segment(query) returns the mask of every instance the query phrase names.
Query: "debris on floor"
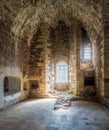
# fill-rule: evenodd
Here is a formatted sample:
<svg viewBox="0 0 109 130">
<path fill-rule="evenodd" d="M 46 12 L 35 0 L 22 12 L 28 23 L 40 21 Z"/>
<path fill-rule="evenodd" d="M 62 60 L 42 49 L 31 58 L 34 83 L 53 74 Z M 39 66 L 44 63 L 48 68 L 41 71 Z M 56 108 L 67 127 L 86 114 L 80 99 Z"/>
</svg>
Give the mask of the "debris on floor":
<svg viewBox="0 0 109 130">
<path fill-rule="evenodd" d="M 64 95 L 60 95 L 57 99 L 57 100 L 54 106 L 54 110 L 60 109 L 60 108 L 64 109 L 68 109 L 71 105 L 71 101 L 78 99 L 78 97 L 74 95 L 70 94 L 65 95 L 64 93 Z"/>
</svg>

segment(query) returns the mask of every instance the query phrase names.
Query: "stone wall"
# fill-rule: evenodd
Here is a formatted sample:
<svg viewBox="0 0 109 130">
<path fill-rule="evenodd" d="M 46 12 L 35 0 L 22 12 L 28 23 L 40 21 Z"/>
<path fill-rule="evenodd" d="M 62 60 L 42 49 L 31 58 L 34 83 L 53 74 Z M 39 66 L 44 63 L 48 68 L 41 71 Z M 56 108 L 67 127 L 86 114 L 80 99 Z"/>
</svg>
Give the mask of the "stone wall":
<svg viewBox="0 0 109 130">
<path fill-rule="evenodd" d="M 97 90 L 96 88 L 97 92 L 97 96 L 99 97 L 103 97 L 104 95 L 104 84 L 103 79 L 104 71 L 103 73 L 104 69 L 103 71 L 104 67 L 104 48 L 103 50 L 104 46 L 103 48 L 104 44 L 104 41 L 103 30 L 98 37 L 96 41 L 96 43 L 93 43 L 94 55 L 93 61 L 95 72 L 96 84 Z"/>
<path fill-rule="evenodd" d="M 49 66 L 49 52 L 50 54 L 49 47 L 49 32 L 47 24 L 41 24 L 38 30 L 34 36 L 32 42 L 30 50 L 29 65 L 29 77 L 30 81 L 33 80 L 37 80 L 37 81 L 39 85 L 39 87 L 34 90 L 30 92 L 30 96 L 35 97 L 36 95 L 36 97 L 40 96 L 44 96 L 46 92 L 46 86 L 49 84 L 47 84 L 49 81 L 49 72 L 48 74 Z"/>
<path fill-rule="evenodd" d="M 72 88 L 74 93 L 77 93 L 77 69 L 78 69 L 76 65 L 77 65 L 77 60 L 78 60 L 81 58 L 78 59 L 77 56 L 77 45 L 78 47 L 77 38 L 78 40 L 77 33 L 77 26 L 80 26 L 78 25 L 77 25 L 77 21 L 74 20 L 74 22 L 71 27 L 70 38 L 70 54 L 69 69 L 69 77 L 71 88 Z M 80 43 L 79 44 L 80 46 Z"/>
<path fill-rule="evenodd" d="M 3 108 L 10 105 L 20 101 L 28 97 L 28 92 L 23 92 L 23 70 L 25 63 L 24 63 L 25 61 L 27 65 L 28 64 L 26 58 L 25 60 L 25 56 L 28 57 L 26 51 L 27 51 L 25 46 L 26 42 L 26 40 L 24 40 L 24 37 L 22 40 L 14 35 L 11 29 L 12 29 L 14 19 L 16 15 L 16 10 L 17 12 L 18 6 L 15 8 L 14 9 L 14 4 L 13 7 L 9 1 L 5 3 L 5 1 L 0 1 L 0 37 L 0 108 Z M 4 78 L 7 77 L 15 77 L 19 79 L 21 81 L 19 87 L 19 91 L 17 91 L 8 95 L 5 95 L 4 90 Z M 14 90 L 17 88 L 15 87 L 16 81 L 13 80 L 12 90 Z M 16 45 L 18 45 L 22 48 L 18 49 L 20 48 Z M 13 11 L 11 10 L 16 9 L 15 11 Z"/>
<path fill-rule="evenodd" d="M 102 79 L 104 83 L 104 95 L 105 97 L 109 97 L 109 59 L 108 61 L 109 55 L 109 1 L 107 0 L 104 1 L 103 13 L 104 19 L 103 18 L 104 22 L 103 20 L 104 28 L 104 66 L 103 66 L 104 68 L 103 73 L 104 71 L 103 79 Z"/>
<path fill-rule="evenodd" d="M 109 39 L 108 41 L 109 27 L 109 9 L 108 4 L 109 6 L 108 0 L 93 0 L 89 1 L 85 0 L 84 1 L 78 0 L 67 0 L 69 1 L 61 0 L 54 0 L 56 1 L 48 0 L 18 0 L 20 1 L 12 0 L 1 0 L 0 3 L 0 74 L 1 72 L 0 81 L 0 103 L 3 108 L 5 100 L 8 102 L 7 98 L 3 95 L 3 81 L 4 77 L 9 76 L 14 76 L 20 78 L 21 82 L 21 91 L 19 96 L 17 95 L 18 99 L 19 98 L 18 102 L 28 96 L 30 84 L 29 78 L 32 80 L 38 80 L 42 86 L 38 93 L 45 93 L 45 86 L 51 86 L 53 79 L 54 71 L 53 67 L 55 63 L 52 61 L 52 57 L 50 54 L 50 42 L 52 46 L 51 40 L 49 37 L 51 34 L 48 26 L 51 26 L 54 30 L 55 33 L 59 21 L 65 21 L 67 27 L 71 27 L 71 26 L 76 18 L 83 26 L 86 29 L 92 44 L 92 48 L 94 52 L 93 59 L 93 66 L 95 70 L 96 82 L 97 87 L 98 95 L 109 97 L 108 86 L 109 82 L 108 63 L 108 45 Z M 79 27 L 78 26 L 77 33 L 75 29 L 74 39 L 69 39 L 72 43 L 65 45 L 64 52 L 68 51 L 69 45 L 70 45 L 71 49 L 69 55 L 74 55 L 74 56 L 71 56 L 69 60 L 71 68 L 71 82 L 71 86 L 75 85 L 77 81 L 79 87 L 81 83 L 79 75 L 81 75 L 79 62 L 80 58 L 80 46 L 81 39 Z M 40 73 L 41 71 L 36 71 L 36 67 L 39 70 L 40 66 L 42 71 L 40 80 L 36 78 Z M 38 44 L 33 44 L 33 36 L 35 39 L 35 34 L 37 39 L 35 42 Z M 37 34 L 39 31 L 39 26 L 42 28 L 41 35 Z M 31 57 L 32 53 L 38 57 L 37 59 Z M 14 96 L 9 99 L 16 101 L 16 95 L 14 98 Z M 47 24 L 47 26 L 42 26 L 42 22 Z M 32 60 L 37 62 L 32 63 L 32 66 L 30 63 Z M 34 50 L 35 46 L 37 49 L 36 54 Z M 74 64 L 70 61 L 74 60 Z M 58 50 L 56 47 L 55 49 L 57 52 Z M 69 33 L 70 36 L 74 35 Z M 41 36 L 43 39 L 38 38 Z M 73 54 L 74 50 L 76 55 Z M 64 55 L 68 53 L 62 53 Z M 75 46 L 73 49 L 73 44 Z M 26 88 L 24 92 L 24 87 Z M 47 82 L 44 80 L 47 79 Z"/>
</svg>

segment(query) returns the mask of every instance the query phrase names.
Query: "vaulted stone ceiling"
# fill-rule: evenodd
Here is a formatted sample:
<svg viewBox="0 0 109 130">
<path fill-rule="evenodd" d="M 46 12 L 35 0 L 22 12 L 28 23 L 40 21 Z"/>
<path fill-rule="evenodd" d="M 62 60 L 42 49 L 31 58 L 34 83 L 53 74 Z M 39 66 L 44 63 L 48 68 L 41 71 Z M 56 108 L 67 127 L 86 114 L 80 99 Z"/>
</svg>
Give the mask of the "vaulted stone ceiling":
<svg viewBox="0 0 109 130">
<path fill-rule="evenodd" d="M 30 40 L 33 34 L 37 29 L 37 27 L 40 23 L 41 22 L 46 22 L 50 25 L 52 26 L 57 23 L 58 23 L 59 19 L 63 20 L 71 24 L 75 18 L 79 20 L 87 30 L 91 37 L 95 37 L 100 33 L 103 28 L 103 20 L 102 16 L 103 16 L 102 12 L 103 0 L 93 0 L 89 1 L 85 0 L 66 0 L 68 1 L 62 0 L 18 0 L 20 1 L 13 0 L 5 1 L 7 0 L 2 0 L 0 1 L 1 9 L 1 22 L 6 23 L 6 25 L 3 25 L 9 30 L 17 37 L 25 37 L 29 39 Z"/>
<path fill-rule="evenodd" d="M 109 96 L 108 91 L 108 87 L 109 67 L 109 63 L 107 59 L 109 56 L 109 0 L 0 0 L 0 67 L 1 77 L 0 82 L 3 89 L 3 80 L 5 76 L 10 75 L 18 77 L 23 81 L 23 78 L 28 77 L 30 71 L 30 77 L 34 73 L 36 77 L 39 73 L 37 74 L 34 70 L 40 66 L 43 71 L 43 75 L 45 76 L 45 64 L 42 67 L 38 62 L 50 61 L 48 51 L 51 45 L 51 37 L 50 37 L 53 32 L 51 33 L 50 29 L 55 31 L 58 25 L 59 21 L 65 22 L 66 27 L 68 27 L 71 32 L 70 37 L 75 39 L 71 39 L 71 53 L 72 58 L 71 63 L 75 55 L 75 62 L 77 58 L 77 64 L 75 64 L 75 68 L 79 68 L 79 58 L 80 58 L 79 54 L 80 50 L 79 45 L 81 44 L 81 40 L 80 31 L 82 26 L 87 32 L 90 40 L 93 46 L 94 57 L 93 59 L 94 63 L 94 67 L 96 75 L 96 80 L 98 89 L 98 93 L 103 96 Z M 45 77 L 41 79 L 43 84 L 41 89 L 43 89 L 45 85 Z M 78 69 L 75 73 L 79 77 L 75 77 L 79 80 L 80 70 Z M 2 88 L 0 92 L 3 98 L 3 93 Z M 38 46 L 38 43 L 43 46 Z M 39 32 L 41 29 L 41 35 Z M 74 66 L 72 64 L 72 69 Z M 74 49 L 74 45 L 76 46 Z M 46 67 L 47 69 L 50 67 Z M 35 69 L 32 68 L 35 67 Z M 72 74 L 74 77 L 73 73 Z"/>
</svg>

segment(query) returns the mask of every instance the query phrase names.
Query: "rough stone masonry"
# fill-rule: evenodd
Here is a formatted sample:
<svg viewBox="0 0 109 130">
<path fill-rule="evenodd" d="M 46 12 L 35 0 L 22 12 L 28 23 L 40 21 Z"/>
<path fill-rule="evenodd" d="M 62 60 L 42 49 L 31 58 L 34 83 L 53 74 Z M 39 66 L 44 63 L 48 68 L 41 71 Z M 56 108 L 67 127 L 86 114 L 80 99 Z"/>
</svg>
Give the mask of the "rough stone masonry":
<svg viewBox="0 0 109 130">
<path fill-rule="evenodd" d="M 3 108 L 12 104 L 20 101 L 29 97 L 29 96 L 36 97 L 43 97 L 47 96 L 47 92 L 54 90 L 56 86 L 63 89 L 61 84 L 57 85 L 56 82 L 56 62 L 60 60 L 65 60 L 68 65 L 68 83 L 63 85 L 67 85 L 69 90 L 78 95 L 85 94 L 89 91 L 93 91 L 88 86 L 88 91 L 86 88 L 84 79 L 92 80 L 93 78 L 95 81 L 94 91 L 96 92 L 96 98 L 103 102 L 105 98 L 109 98 L 109 60 L 108 62 L 109 54 L 109 14 L 109 0 L 90 0 L 92 1 L 84 0 L 46 0 L 18 0 L 20 1 L 12 0 L 0 0 L 0 108 Z M 83 51 L 85 46 L 91 46 L 91 60 L 84 60 L 84 53 Z M 10 82 L 14 82 L 13 83 L 12 87 L 19 91 L 15 92 L 11 92 L 10 86 Z M 12 79 L 19 79 L 20 85 L 13 85 L 17 83 Z M 9 79 L 9 81 L 5 82 L 5 78 Z M 86 30 L 84 34 L 82 30 Z M 9 92 L 3 91 L 5 90 Z"/>
</svg>

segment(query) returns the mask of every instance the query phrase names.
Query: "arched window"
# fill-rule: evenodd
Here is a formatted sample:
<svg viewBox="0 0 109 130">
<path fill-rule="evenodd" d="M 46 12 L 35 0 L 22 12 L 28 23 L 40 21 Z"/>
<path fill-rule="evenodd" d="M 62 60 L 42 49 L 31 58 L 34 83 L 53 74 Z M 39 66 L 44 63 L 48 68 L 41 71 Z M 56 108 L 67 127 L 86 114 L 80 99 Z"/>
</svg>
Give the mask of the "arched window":
<svg viewBox="0 0 109 130">
<path fill-rule="evenodd" d="M 59 61 L 61 62 L 57 62 L 56 67 L 56 83 L 67 83 L 68 81 L 68 64 L 64 61 Z"/>
<path fill-rule="evenodd" d="M 84 50 L 84 59 L 87 60 L 91 60 L 91 47 L 85 47 Z"/>
</svg>

